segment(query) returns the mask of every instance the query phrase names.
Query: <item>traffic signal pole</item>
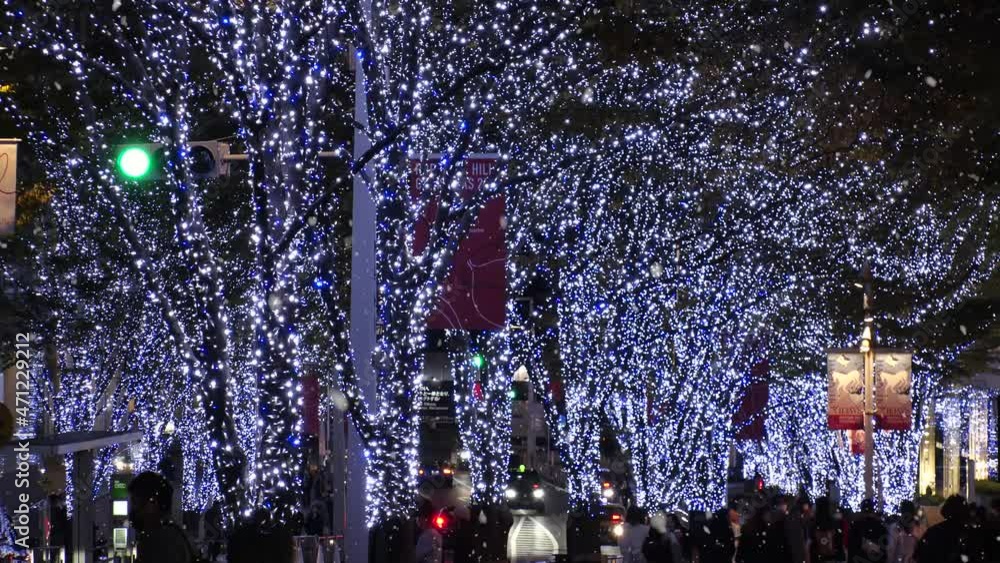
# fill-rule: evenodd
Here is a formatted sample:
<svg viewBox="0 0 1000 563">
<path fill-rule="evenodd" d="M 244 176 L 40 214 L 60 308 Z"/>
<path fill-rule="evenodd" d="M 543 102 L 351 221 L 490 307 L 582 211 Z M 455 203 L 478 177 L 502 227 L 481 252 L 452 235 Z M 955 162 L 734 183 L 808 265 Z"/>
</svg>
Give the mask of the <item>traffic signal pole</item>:
<svg viewBox="0 0 1000 563">
<path fill-rule="evenodd" d="M 375 377 L 371 360 L 376 343 L 377 293 L 375 256 L 377 231 L 376 226 L 377 208 L 363 176 L 355 173 L 353 180 L 351 289 L 350 308 L 350 340 L 354 355 L 355 374 L 361 391 L 368 397 L 375 397 Z M 365 563 L 374 555 L 369 551 L 369 532 L 366 521 L 367 470 L 364 446 L 354 426 L 345 424 L 344 434 L 347 473 L 344 481 L 345 511 L 344 549 L 347 563 Z M 353 154 L 355 160 L 362 158 L 372 145 L 366 130 L 368 122 L 366 84 L 363 66 L 353 57 L 355 76 L 355 96 Z M 360 4 L 364 14 L 370 15 L 370 0 L 362 0 Z"/>
<path fill-rule="evenodd" d="M 222 160 L 228 162 L 232 162 L 247 161 L 250 155 L 246 154 L 236 154 L 230 153 L 222 156 Z M 342 158 L 342 154 L 332 151 L 321 151 L 317 154 L 319 159 L 327 159 Z"/>
</svg>

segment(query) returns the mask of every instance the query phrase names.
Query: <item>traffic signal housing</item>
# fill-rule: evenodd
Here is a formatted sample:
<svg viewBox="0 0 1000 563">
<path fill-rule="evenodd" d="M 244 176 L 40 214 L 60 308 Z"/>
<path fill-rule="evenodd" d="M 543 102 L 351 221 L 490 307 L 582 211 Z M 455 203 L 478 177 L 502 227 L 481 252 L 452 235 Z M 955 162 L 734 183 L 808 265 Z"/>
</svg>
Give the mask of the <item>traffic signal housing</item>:
<svg viewBox="0 0 1000 563">
<path fill-rule="evenodd" d="M 120 174 L 128 179 L 139 180 L 145 178 L 153 168 L 154 155 L 145 147 L 141 146 L 126 146 L 119 154 L 116 160 L 117 169 Z"/>
<path fill-rule="evenodd" d="M 485 366 L 486 362 L 485 358 L 481 353 L 477 353 L 472 356 L 471 362 L 474 368 L 481 369 Z"/>
<path fill-rule="evenodd" d="M 115 165 L 117 174 L 124 179 L 134 181 L 152 181 L 163 177 L 168 157 L 166 147 L 159 143 L 137 143 L 121 145 L 116 148 Z M 196 141 L 188 143 L 189 153 L 188 159 L 191 178 L 197 180 L 209 179 L 229 175 L 229 163 L 226 158 L 230 153 L 229 144 L 216 141 Z"/>
<path fill-rule="evenodd" d="M 446 515 L 442 512 L 435 515 L 433 523 L 435 528 L 441 531 L 447 530 L 448 526 L 448 519 Z"/>
</svg>

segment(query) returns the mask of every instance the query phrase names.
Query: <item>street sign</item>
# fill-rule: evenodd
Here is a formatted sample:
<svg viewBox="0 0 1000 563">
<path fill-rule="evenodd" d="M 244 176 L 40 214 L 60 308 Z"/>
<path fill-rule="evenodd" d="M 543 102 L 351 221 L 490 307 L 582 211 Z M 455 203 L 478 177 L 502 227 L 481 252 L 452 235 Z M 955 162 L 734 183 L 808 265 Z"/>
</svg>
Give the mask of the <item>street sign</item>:
<svg viewBox="0 0 1000 563">
<path fill-rule="evenodd" d="M 111 492 L 112 500 L 127 500 L 128 496 L 127 489 L 127 481 L 128 477 L 119 475 L 115 475 L 112 480 L 112 490 Z"/>
</svg>

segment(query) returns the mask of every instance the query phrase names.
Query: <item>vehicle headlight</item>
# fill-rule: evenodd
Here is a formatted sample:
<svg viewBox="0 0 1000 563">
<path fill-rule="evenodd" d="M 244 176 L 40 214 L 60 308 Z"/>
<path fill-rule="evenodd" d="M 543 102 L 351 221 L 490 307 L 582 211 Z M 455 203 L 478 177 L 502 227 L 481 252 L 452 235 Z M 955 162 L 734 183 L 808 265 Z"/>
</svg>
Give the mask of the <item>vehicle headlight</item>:
<svg viewBox="0 0 1000 563">
<path fill-rule="evenodd" d="M 544 497 L 545 493 L 543 489 L 533 489 L 532 494 L 533 498 L 538 499 L 540 499 Z"/>
<path fill-rule="evenodd" d="M 622 524 L 617 524 L 612 528 L 612 532 L 615 537 L 620 537 L 624 534 L 624 529 Z"/>
<path fill-rule="evenodd" d="M 505 492 L 505 496 L 509 499 L 513 499 L 517 497 L 517 492 L 516 490 L 512 488 L 508 488 Z"/>
<path fill-rule="evenodd" d="M 602 491 L 602 496 L 605 498 L 609 499 L 613 497 L 615 493 L 613 489 L 607 488 Z"/>
</svg>

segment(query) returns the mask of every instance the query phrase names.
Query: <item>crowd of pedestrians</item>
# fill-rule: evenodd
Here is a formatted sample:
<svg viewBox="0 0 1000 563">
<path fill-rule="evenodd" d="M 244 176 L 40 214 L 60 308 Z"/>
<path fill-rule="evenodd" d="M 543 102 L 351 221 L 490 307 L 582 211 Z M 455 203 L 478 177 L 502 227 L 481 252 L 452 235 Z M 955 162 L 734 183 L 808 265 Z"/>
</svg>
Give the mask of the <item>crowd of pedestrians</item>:
<svg viewBox="0 0 1000 563">
<path fill-rule="evenodd" d="M 214 559 L 214 555 L 205 556 L 194 545 L 184 530 L 170 518 L 174 492 L 168 481 L 157 473 L 145 472 L 135 477 L 128 486 L 129 500 L 129 520 L 137 533 L 135 563 L 206 563 Z M 228 540 L 227 563 L 292 563 L 293 537 L 288 527 L 266 525 L 267 511 L 258 511 L 252 518 L 234 531 Z"/>
<path fill-rule="evenodd" d="M 839 509 L 826 497 L 819 498 L 813 503 L 782 494 L 767 500 L 761 496 L 736 502 L 711 514 L 692 512 L 686 524 L 674 513 L 658 513 L 651 518 L 635 507 L 628 510 L 619 543 L 625 563 L 1000 563 L 1000 499 L 988 507 L 970 504 L 958 494 L 947 499 L 941 507 L 941 522 L 929 527 L 922 511 L 912 502 L 902 502 L 892 514 L 879 514 L 873 501 L 866 499 L 854 515 Z M 170 520 L 172 489 L 165 479 L 155 473 L 142 473 L 129 484 L 130 519 L 137 532 L 137 563 L 197 563 L 203 560 L 183 530 Z M 227 560 L 231 563 L 283 563 L 291 560 L 292 546 L 291 527 L 268 528 L 266 514 L 260 514 L 230 536 Z M 470 554 L 488 538 L 475 530 L 497 528 L 503 538 L 510 526 L 509 517 L 487 521 L 483 516 L 450 512 L 446 517 L 456 519 L 456 531 L 452 539 L 456 562 L 459 554 Z M 421 508 L 416 539 L 416 562 L 439 562 L 444 541 L 432 520 L 445 517 L 425 503 Z"/>
<path fill-rule="evenodd" d="M 818 498 L 815 503 L 785 495 L 780 495 L 769 500 L 759 497 L 734 502 L 730 507 L 710 515 L 691 513 L 687 526 L 682 526 L 675 515 L 661 513 L 648 520 L 642 510 L 629 510 L 619 543 L 624 563 L 1000 563 L 1000 500 L 987 507 L 968 504 L 962 496 L 951 496 L 941 507 L 942 522 L 929 527 L 922 512 L 913 502 L 905 501 L 890 514 L 880 514 L 871 500 L 864 500 L 856 514 L 839 509 L 826 497 Z"/>
</svg>

